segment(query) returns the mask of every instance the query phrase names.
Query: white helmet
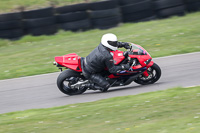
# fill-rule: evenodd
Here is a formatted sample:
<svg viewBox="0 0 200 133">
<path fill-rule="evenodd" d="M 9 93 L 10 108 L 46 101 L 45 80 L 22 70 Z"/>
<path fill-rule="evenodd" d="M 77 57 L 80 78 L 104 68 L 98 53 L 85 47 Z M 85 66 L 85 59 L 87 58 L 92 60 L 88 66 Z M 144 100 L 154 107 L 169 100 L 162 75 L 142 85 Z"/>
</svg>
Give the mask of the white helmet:
<svg viewBox="0 0 200 133">
<path fill-rule="evenodd" d="M 118 41 L 117 40 L 117 36 L 111 33 L 106 33 L 108 34 L 104 34 L 102 37 L 101 41 L 102 45 L 103 45 L 108 48 L 114 51 L 116 51 L 118 47 L 117 46 Z"/>
</svg>

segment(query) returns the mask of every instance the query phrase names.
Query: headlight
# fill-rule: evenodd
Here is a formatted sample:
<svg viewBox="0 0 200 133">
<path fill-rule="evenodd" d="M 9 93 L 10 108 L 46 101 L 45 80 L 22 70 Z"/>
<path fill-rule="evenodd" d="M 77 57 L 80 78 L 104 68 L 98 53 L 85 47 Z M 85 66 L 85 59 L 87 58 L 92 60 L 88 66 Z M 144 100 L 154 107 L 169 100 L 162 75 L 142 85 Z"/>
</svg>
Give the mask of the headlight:
<svg viewBox="0 0 200 133">
<path fill-rule="evenodd" d="M 144 62 L 147 66 L 151 61 L 151 59 L 149 59 Z"/>
</svg>

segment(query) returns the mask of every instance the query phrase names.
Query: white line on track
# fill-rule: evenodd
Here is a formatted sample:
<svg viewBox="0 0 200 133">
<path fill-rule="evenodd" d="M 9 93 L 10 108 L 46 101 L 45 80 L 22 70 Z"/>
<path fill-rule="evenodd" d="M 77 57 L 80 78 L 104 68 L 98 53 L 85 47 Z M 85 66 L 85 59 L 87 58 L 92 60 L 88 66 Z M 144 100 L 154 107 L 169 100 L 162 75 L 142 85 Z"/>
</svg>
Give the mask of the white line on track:
<svg viewBox="0 0 200 133">
<path fill-rule="evenodd" d="M 200 84 L 198 85 L 186 86 L 183 88 L 190 88 L 200 86 Z"/>
</svg>

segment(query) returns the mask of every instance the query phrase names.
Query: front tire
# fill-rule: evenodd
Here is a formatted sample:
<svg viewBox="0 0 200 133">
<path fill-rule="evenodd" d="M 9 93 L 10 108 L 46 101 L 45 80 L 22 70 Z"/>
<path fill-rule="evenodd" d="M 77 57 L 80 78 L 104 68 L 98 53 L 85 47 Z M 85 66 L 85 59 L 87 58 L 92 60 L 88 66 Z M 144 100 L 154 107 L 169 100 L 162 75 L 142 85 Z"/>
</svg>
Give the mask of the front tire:
<svg viewBox="0 0 200 133">
<path fill-rule="evenodd" d="M 150 67 L 149 67 L 147 71 L 149 75 L 148 77 L 143 76 L 145 75 L 141 75 L 133 82 L 135 82 L 142 85 L 152 84 L 159 80 L 161 76 L 161 70 L 159 66 L 155 63 Z"/>
<path fill-rule="evenodd" d="M 84 76 L 80 75 L 81 74 L 73 70 L 69 69 L 68 69 L 64 71 L 58 76 L 57 81 L 57 86 L 61 92 L 65 93 L 63 94 L 72 95 L 76 95 L 84 93 L 87 90 L 84 88 L 72 88 L 71 85 L 75 84 L 80 81 L 82 80 L 82 81 L 84 80 Z"/>
</svg>

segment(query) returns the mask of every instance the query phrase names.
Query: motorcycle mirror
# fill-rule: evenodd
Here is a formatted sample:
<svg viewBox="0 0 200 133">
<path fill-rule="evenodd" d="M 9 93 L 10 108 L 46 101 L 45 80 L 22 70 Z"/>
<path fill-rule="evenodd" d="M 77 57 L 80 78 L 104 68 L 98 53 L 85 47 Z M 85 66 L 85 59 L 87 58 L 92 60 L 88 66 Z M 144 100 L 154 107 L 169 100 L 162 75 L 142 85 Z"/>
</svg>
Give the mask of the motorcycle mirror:
<svg viewBox="0 0 200 133">
<path fill-rule="evenodd" d="M 132 49 L 132 46 L 131 44 L 129 51 L 133 50 Z"/>
<path fill-rule="evenodd" d="M 127 58 L 129 53 L 128 51 L 125 51 L 123 54 L 125 58 Z"/>
</svg>

